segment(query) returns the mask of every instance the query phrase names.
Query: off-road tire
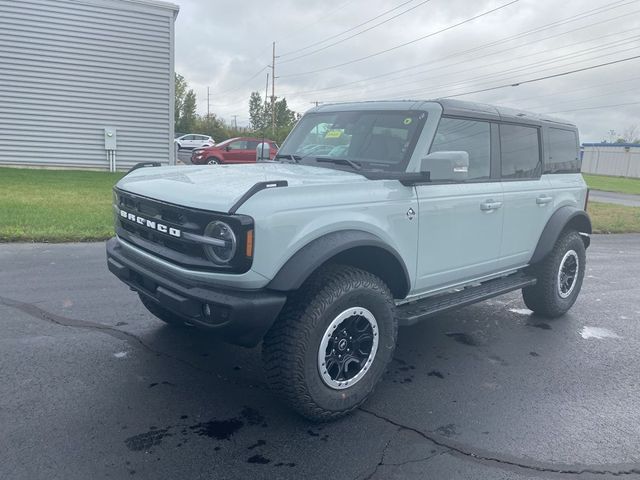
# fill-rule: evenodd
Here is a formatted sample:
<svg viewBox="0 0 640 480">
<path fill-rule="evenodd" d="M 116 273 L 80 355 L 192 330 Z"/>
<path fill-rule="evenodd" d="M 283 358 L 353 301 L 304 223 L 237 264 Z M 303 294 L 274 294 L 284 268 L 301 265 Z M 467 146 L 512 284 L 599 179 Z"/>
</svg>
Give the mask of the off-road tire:
<svg viewBox="0 0 640 480">
<path fill-rule="evenodd" d="M 147 310 L 159 319 L 168 324 L 172 326 L 179 327 L 185 327 L 185 319 L 174 313 L 164 308 L 148 298 L 144 295 L 140 294 L 139 295 L 140 300 Z"/>
<path fill-rule="evenodd" d="M 274 391 L 279 395 L 295 410 L 308 419 L 315 421 L 329 421 L 345 415 L 363 403 L 371 393 L 385 371 L 393 355 L 397 336 L 397 323 L 393 298 L 387 286 L 381 279 L 370 273 L 350 266 L 330 265 L 314 273 L 297 292 L 291 296 L 277 320 L 264 338 L 263 356 L 267 378 Z M 368 309 L 374 315 L 378 328 L 378 347 L 369 368 L 355 384 L 343 389 L 330 388 L 323 380 L 319 371 L 318 358 L 321 342 L 332 321 L 342 312 L 356 306 Z"/>
<path fill-rule="evenodd" d="M 576 301 L 582 285 L 586 264 L 586 259 L 584 242 L 578 232 L 570 230 L 561 234 L 552 251 L 539 263 L 530 267 L 529 273 L 533 274 L 537 279 L 536 285 L 524 288 L 522 292 L 525 305 L 536 314 L 544 317 L 553 318 L 559 317 L 568 311 Z M 578 265 L 573 288 L 569 295 L 565 299 L 560 295 L 558 285 L 559 271 L 565 254 L 571 251 L 576 252 L 578 259 Z"/>
</svg>

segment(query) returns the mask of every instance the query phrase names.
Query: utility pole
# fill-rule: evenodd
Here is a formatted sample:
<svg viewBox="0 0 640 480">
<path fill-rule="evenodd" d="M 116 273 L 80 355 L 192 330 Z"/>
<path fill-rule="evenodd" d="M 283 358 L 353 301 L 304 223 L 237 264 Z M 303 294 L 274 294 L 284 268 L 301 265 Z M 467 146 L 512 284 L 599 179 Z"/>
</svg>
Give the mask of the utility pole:
<svg viewBox="0 0 640 480">
<path fill-rule="evenodd" d="M 272 51 L 272 65 L 271 63 L 272 70 L 271 74 L 272 78 L 272 92 L 271 97 L 272 129 L 272 133 L 275 133 L 275 75 L 275 61 L 276 57 L 275 50 L 275 42 L 274 40 Z"/>
<path fill-rule="evenodd" d="M 233 115 L 234 121 L 234 127 L 237 131 L 237 116 L 239 115 Z"/>
<path fill-rule="evenodd" d="M 266 120 L 267 122 L 267 109 L 268 107 L 267 100 L 269 81 L 269 73 L 267 73 L 266 76 L 265 95 L 264 100 L 264 104 L 263 117 L 261 122 L 262 124 L 261 131 L 262 129 L 262 137 L 264 141 L 264 139 L 265 131 L 267 127 Z"/>
<path fill-rule="evenodd" d="M 321 104 L 325 103 L 324 102 L 316 101 L 312 101 L 314 102 L 310 102 L 310 103 L 315 105 L 317 107 Z"/>
<path fill-rule="evenodd" d="M 210 88 L 211 87 L 207 86 L 207 119 L 211 118 L 210 117 L 210 100 L 209 102 L 210 96 Z"/>
</svg>

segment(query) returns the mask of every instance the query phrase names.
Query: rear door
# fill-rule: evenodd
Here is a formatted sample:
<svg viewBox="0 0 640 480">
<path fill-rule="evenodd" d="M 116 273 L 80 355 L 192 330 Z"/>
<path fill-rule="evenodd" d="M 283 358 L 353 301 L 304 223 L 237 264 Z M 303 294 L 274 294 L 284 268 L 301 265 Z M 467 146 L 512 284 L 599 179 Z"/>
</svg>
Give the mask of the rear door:
<svg viewBox="0 0 640 480">
<path fill-rule="evenodd" d="M 548 177 L 542 175 L 542 158 L 543 152 L 540 126 L 509 124 L 500 124 L 501 174 L 504 197 L 504 224 L 500 259 L 500 263 L 503 268 L 519 267 L 527 263 L 531 257 L 544 227 L 552 214 L 554 201 L 553 192 Z"/>
<path fill-rule="evenodd" d="M 416 187 L 419 201 L 419 227 L 418 260 L 416 279 L 416 293 L 422 293 L 464 282 L 494 273 L 500 249 L 503 217 L 503 195 L 499 179 L 494 178 L 497 155 L 495 145 L 497 141 L 497 126 L 487 121 L 443 117 L 440 121 L 430 152 L 443 151 L 466 151 L 469 155 L 468 179 L 454 183 L 430 183 Z"/>
</svg>

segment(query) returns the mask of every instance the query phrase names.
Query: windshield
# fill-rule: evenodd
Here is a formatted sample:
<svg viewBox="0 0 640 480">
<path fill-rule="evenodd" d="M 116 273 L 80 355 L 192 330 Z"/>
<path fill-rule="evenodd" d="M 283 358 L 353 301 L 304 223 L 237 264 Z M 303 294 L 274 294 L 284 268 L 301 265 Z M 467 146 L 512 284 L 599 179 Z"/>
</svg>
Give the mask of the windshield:
<svg viewBox="0 0 640 480">
<path fill-rule="evenodd" d="M 362 111 L 322 112 L 306 114 L 300 121 L 279 150 L 278 157 L 281 161 L 292 161 L 326 167 L 400 172 L 405 170 L 427 116 L 426 112 L 418 111 Z"/>
</svg>

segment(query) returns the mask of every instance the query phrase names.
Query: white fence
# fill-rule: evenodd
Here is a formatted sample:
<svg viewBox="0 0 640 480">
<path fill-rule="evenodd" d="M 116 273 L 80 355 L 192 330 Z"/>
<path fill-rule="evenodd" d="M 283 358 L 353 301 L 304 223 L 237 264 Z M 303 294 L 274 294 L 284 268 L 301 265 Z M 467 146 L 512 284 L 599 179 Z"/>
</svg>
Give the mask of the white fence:
<svg viewBox="0 0 640 480">
<path fill-rule="evenodd" d="M 640 178 L 640 145 L 626 144 L 613 144 L 606 143 L 602 144 L 583 144 L 582 172 L 594 174 L 627 177 Z"/>
</svg>

